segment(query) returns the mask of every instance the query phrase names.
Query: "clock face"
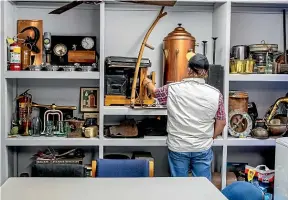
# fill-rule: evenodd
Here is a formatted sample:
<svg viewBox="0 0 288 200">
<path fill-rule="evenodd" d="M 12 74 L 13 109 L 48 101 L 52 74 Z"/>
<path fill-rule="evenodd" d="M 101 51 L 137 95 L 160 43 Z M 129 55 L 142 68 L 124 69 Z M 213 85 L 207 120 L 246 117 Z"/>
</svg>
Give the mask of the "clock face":
<svg viewBox="0 0 288 200">
<path fill-rule="evenodd" d="M 81 43 L 82 47 L 87 50 L 89 50 L 93 48 L 94 46 L 94 40 L 90 37 L 87 37 L 83 38 L 83 39 Z"/>
<path fill-rule="evenodd" d="M 60 57 L 64 56 L 67 52 L 67 47 L 63 44 L 58 44 L 54 47 L 53 51 L 55 54 L 56 55 Z"/>
</svg>

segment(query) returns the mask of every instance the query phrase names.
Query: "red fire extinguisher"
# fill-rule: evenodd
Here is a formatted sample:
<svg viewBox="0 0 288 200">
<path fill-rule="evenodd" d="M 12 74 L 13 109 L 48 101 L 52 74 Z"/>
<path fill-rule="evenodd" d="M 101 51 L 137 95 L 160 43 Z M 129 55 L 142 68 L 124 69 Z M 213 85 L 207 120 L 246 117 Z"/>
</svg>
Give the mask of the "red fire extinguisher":
<svg viewBox="0 0 288 200">
<path fill-rule="evenodd" d="M 27 92 L 30 90 L 28 90 L 18 96 L 17 98 L 18 108 L 18 112 L 19 126 L 20 124 L 19 130 L 20 134 L 24 135 L 25 136 L 29 135 L 29 131 L 31 128 L 31 123 L 32 105 L 32 95 Z"/>
<path fill-rule="evenodd" d="M 16 71 L 20 71 L 21 69 L 21 45 L 15 41 L 9 45 L 9 54 L 10 52 L 9 57 L 10 55 L 9 59 L 10 63 L 9 68 L 9 70 Z"/>
</svg>

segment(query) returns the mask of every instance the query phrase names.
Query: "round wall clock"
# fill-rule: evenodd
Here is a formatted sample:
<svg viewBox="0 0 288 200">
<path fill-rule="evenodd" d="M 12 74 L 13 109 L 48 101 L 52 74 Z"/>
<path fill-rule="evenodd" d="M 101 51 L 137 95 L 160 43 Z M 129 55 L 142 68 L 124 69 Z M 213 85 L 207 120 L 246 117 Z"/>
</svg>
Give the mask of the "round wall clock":
<svg viewBox="0 0 288 200">
<path fill-rule="evenodd" d="M 84 49 L 89 50 L 93 48 L 94 46 L 94 40 L 90 37 L 86 37 L 82 39 L 81 44 Z"/>
</svg>

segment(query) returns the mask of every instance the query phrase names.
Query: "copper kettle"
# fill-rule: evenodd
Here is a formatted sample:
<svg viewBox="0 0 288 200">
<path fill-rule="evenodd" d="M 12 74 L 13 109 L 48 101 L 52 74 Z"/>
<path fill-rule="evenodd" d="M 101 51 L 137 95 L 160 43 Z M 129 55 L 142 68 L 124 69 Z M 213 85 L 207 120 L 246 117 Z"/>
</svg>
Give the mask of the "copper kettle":
<svg viewBox="0 0 288 200">
<path fill-rule="evenodd" d="M 187 53 L 191 51 L 195 53 L 195 38 L 188 32 L 182 26 L 182 24 L 178 24 L 178 26 L 164 38 L 163 43 L 163 60 L 164 84 L 168 84 L 172 82 L 175 82 L 180 81 L 187 76 L 187 66 L 188 62 L 186 56 Z"/>
</svg>

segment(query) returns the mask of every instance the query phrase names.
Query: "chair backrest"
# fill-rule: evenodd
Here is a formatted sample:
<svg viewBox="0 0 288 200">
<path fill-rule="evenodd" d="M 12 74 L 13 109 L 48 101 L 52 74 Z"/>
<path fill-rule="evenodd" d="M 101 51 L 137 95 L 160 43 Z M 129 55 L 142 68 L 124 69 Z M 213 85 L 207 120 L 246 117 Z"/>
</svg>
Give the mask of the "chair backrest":
<svg viewBox="0 0 288 200">
<path fill-rule="evenodd" d="M 264 193 L 258 188 L 252 184 L 244 181 L 238 181 L 229 185 L 225 188 L 222 190 L 222 194 L 229 200 L 264 200 Z"/>
<path fill-rule="evenodd" d="M 154 162 L 143 159 L 99 159 L 96 161 L 97 160 L 92 161 L 92 176 L 95 177 L 153 177 L 154 175 Z"/>
</svg>

